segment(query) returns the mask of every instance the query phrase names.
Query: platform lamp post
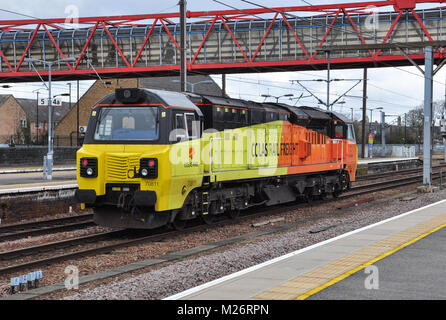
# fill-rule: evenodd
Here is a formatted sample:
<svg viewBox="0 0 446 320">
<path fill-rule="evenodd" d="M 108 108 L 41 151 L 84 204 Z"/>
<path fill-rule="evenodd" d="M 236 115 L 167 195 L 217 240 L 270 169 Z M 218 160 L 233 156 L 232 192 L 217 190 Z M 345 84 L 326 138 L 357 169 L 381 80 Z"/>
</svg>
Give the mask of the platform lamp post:
<svg viewBox="0 0 446 320">
<path fill-rule="evenodd" d="M 69 58 L 65 58 L 52 61 L 47 61 L 38 59 L 30 58 L 25 58 L 24 61 L 32 64 L 36 62 L 39 62 L 46 65 L 48 68 L 48 121 L 48 153 L 46 157 L 44 157 L 43 180 L 52 180 L 53 158 L 54 151 L 53 146 L 53 138 L 52 115 L 52 105 L 51 82 L 51 78 L 52 66 L 57 63 L 64 62 L 74 62 L 77 60 L 73 57 Z"/>
<path fill-rule="evenodd" d="M 370 108 L 370 121 L 369 132 L 372 133 L 372 129 L 373 117 L 373 111 L 376 110 L 382 110 L 383 108 L 384 107 L 380 107 L 376 108 Z"/>
</svg>

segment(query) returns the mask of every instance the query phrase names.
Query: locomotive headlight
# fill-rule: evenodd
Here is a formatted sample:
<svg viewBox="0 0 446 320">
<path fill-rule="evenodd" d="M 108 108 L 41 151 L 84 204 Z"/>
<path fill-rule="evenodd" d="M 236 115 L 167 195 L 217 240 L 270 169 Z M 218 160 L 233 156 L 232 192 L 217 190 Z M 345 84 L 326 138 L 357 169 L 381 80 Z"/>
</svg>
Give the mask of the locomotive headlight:
<svg viewBox="0 0 446 320">
<path fill-rule="evenodd" d="M 140 177 L 148 179 L 156 179 L 158 176 L 158 159 L 154 158 L 141 158 L 140 161 L 140 167 L 139 174 L 140 172 Z"/>
<path fill-rule="evenodd" d="M 97 177 L 98 171 L 98 162 L 97 158 L 89 157 L 87 158 L 81 158 L 80 161 L 80 176 L 82 177 L 93 178 Z"/>
</svg>

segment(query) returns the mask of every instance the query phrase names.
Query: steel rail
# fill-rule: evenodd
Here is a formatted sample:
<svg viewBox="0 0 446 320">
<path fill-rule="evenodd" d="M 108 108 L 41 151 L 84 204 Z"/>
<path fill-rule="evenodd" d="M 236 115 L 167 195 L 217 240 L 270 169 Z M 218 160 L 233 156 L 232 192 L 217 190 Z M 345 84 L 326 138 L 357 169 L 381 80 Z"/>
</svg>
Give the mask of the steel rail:
<svg viewBox="0 0 446 320">
<path fill-rule="evenodd" d="M 40 231 L 45 232 L 56 230 L 63 230 L 64 227 L 72 226 L 76 224 L 82 223 L 91 222 L 94 214 L 85 214 L 83 215 L 66 217 L 49 219 L 37 221 L 16 223 L 4 225 L 0 225 L 0 241 L 1 241 L 9 237 L 13 237 L 15 234 L 19 235 L 37 235 Z"/>
</svg>

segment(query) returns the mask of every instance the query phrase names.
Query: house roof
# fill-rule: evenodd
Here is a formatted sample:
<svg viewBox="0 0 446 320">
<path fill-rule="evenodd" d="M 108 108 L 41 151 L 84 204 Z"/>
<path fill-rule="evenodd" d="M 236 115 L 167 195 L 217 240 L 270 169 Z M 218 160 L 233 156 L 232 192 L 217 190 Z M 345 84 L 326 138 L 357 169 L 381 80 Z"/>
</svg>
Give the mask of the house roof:
<svg viewBox="0 0 446 320">
<path fill-rule="evenodd" d="M 33 99 L 16 98 L 17 101 L 21 106 L 24 111 L 27 115 L 31 122 L 36 122 L 37 118 L 37 101 Z M 70 108 L 70 103 L 63 102 L 61 107 L 54 107 L 54 122 L 58 122 L 69 112 Z M 48 122 L 48 107 L 38 107 L 38 112 L 39 122 Z M 72 107 L 76 104 L 72 103 L 71 106 Z"/>
<path fill-rule="evenodd" d="M 222 96 L 222 91 L 220 87 L 210 76 L 204 75 L 187 75 L 187 82 L 197 85 L 194 86 L 194 93 L 201 94 L 205 94 L 215 96 Z M 139 82 L 142 87 L 150 89 L 154 89 L 180 92 L 180 83 L 178 82 L 179 78 L 178 76 L 172 76 L 168 77 L 155 77 L 139 78 Z M 192 91 L 191 85 L 187 85 L 187 90 Z M 203 81 L 212 81 L 208 83 L 203 83 L 197 84 L 197 83 Z"/>
<path fill-rule="evenodd" d="M 0 106 L 2 106 L 11 95 L 9 94 L 3 94 L 5 95 L 0 95 Z"/>
<path fill-rule="evenodd" d="M 15 99 L 22 108 L 31 122 L 36 122 L 37 118 L 37 111 L 36 109 L 37 101 L 33 99 L 15 98 Z M 54 107 L 54 121 L 58 122 L 69 112 L 70 108 L 70 104 L 65 102 L 64 101 L 61 107 Z M 48 122 L 48 107 L 39 107 L 38 114 L 39 112 L 39 122 Z M 6 102 L 8 98 L 12 96 L 11 94 L 0 95 L 0 107 Z M 72 102 L 71 108 L 74 104 Z"/>
</svg>

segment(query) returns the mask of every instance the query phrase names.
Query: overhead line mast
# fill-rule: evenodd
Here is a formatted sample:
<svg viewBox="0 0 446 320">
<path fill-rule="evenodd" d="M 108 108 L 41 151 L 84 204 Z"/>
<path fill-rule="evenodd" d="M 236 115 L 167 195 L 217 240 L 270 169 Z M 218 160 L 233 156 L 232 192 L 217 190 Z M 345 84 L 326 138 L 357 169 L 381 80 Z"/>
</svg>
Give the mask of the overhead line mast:
<svg viewBox="0 0 446 320">
<path fill-rule="evenodd" d="M 186 53 L 187 55 L 186 48 L 186 4 L 187 6 L 186 0 L 180 0 L 179 4 L 180 8 L 180 28 L 181 32 L 180 47 L 180 76 L 181 88 L 181 92 L 186 92 L 187 74 L 187 60 Z"/>
</svg>

